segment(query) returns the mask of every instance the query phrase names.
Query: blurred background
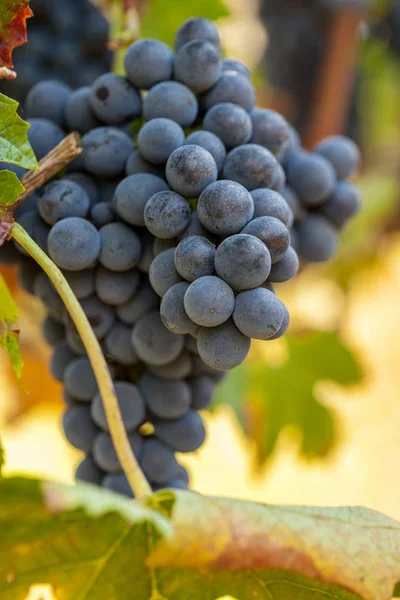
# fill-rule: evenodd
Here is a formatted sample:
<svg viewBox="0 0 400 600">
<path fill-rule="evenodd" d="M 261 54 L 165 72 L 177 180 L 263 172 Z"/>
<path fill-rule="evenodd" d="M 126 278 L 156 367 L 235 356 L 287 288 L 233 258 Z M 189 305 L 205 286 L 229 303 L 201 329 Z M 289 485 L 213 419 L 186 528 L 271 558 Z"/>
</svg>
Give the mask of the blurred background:
<svg viewBox="0 0 400 600">
<path fill-rule="evenodd" d="M 191 15 L 216 19 L 224 44 L 225 54 L 243 60 L 251 68 L 258 93 L 258 105 L 280 110 L 298 129 L 307 148 L 328 134 L 345 133 L 362 146 L 363 163 L 357 180 L 363 195 L 363 211 L 342 234 L 338 256 L 328 264 L 307 266 L 293 281 L 282 285 L 279 291 L 293 318 L 288 336 L 268 344 L 254 343 L 248 361 L 232 373 L 219 388 L 213 410 L 205 415 L 209 439 L 200 451 L 180 458 L 192 475 L 192 488 L 202 493 L 233 496 L 270 503 L 333 505 L 366 505 L 400 520 L 400 373 L 399 365 L 400 327 L 400 2 L 372 2 L 311 0 L 169 0 L 140 1 L 129 12 L 128 30 L 170 41 L 178 25 Z M 5 353 L 0 353 L 0 432 L 6 455 L 6 474 L 23 472 L 70 483 L 81 456 L 64 441 L 60 426 L 62 410 L 61 385 L 51 378 L 47 366 L 50 350 L 41 339 L 40 326 L 44 314 L 39 302 L 19 289 L 14 270 L 1 267 L 21 312 L 22 351 L 25 362 L 23 382 L 28 394 L 18 387 Z M 57 44 L 57 53 L 42 52 L 45 37 L 58 35 L 43 0 L 32 0 L 31 7 L 38 16 L 28 22 L 29 45 L 14 52 L 15 64 L 20 76 L 13 88 L 2 85 L 1 91 L 21 98 L 36 80 L 57 76 L 76 86 L 85 85 L 110 67 L 113 57 L 104 49 L 108 33 L 106 21 L 92 8 L 86 9 L 99 21 L 93 31 L 99 36 L 102 30 L 102 53 L 87 56 L 78 73 L 71 71 L 71 53 L 78 42 L 70 37 Z M 58 0 L 58 11 L 73 22 L 72 2 Z"/>
</svg>

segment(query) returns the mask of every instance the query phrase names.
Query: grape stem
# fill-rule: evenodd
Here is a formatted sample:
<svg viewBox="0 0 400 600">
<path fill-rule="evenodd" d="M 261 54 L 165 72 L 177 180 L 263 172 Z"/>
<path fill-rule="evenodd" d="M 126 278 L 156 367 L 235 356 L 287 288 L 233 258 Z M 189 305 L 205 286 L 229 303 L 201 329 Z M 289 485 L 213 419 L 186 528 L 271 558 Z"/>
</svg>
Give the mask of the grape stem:
<svg viewBox="0 0 400 600">
<path fill-rule="evenodd" d="M 78 331 L 89 357 L 96 379 L 104 405 L 108 426 L 118 458 L 132 490 L 136 498 L 150 495 L 152 491 L 131 449 L 121 415 L 112 379 L 110 375 L 99 343 L 83 310 L 61 271 L 33 240 L 29 235 L 18 223 L 14 223 L 10 236 L 21 245 L 48 275 L 63 301 Z"/>
</svg>

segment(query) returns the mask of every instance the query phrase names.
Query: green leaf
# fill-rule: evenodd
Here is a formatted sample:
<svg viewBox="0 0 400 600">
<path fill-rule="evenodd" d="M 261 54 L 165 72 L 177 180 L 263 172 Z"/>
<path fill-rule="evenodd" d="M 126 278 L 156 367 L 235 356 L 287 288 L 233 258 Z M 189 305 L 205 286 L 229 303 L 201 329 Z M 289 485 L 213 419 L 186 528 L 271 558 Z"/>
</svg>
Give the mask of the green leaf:
<svg viewBox="0 0 400 600">
<path fill-rule="evenodd" d="M 325 456 L 331 449 L 336 438 L 336 425 L 334 415 L 320 400 L 316 392 L 316 384 L 323 380 L 331 380 L 343 385 L 349 385 L 359 382 L 362 376 L 361 369 L 350 350 L 339 337 L 337 332 L 322 332 L 301 337 L 286 335 L 288 359 L 278 367 L 264 362 L 249 362 L 236 370 L 235 381 L 229 381 L 233 373 L 221 387 L 217 395 L 217 403 L 229 403 L 233 408 L 249 437 L 256 443 L 258 461 L 262 463 L 271 456 L 281 432 L 288 428 L 301 432 L 301 442 L 300 451 L 303 456 L 310 458 Z"/>
<path fill-rule="evenodd" d="M 26 190 L 16 175 L 16 174 L 8 170 L 0 171 L 0 203 L 6 206 L 10 206 L 14 204 L 22 193 Z"/>
<path fill-rule="evenodd" d="M 0 480 L 0 596 L 2 600 L 24 600 L 31 585 L 38 583 L 53 585 L 58 598 L 65 600 L 212 600 L 228 594 L 241 600 L 319 600 L 323 598 L 334 600 L 389 600 L 399 579 L 400 565 L 400 524 L 378 513 L 362 508 L 320 508 L 267 506 L 233 499 L 209 498 L 191 492 L 163 491 L 144 501 L 136 502 L 86 484 L 80 484 L 74 488 L 19 478 Z"/>
<path fill-rule="evenodd" d="M 27 132 L 29 128 L 29 124 L 22 120 L 16 111 L 18 107 L 18 103 L 11 99 L 0 93 L 0 161 L 15 164 L 27 169 L 36 169 L 38 165 L 35 155 L 32 149 L 27 136 Z"/>
<path fill-rule="evenodd" d="M 3 334 L 0 335 L 0 347 L 6 351 L 11 361 L 15 375 L 20 382 L 21 380 L 23 362 L 20 351 L 19 342 L 19 334 L 18 323 L 19 311 L 9 291 L 6 282 L 0 273 L 0 322 L 3 326 Z"/>
<path fill-rule="evenodd" d="M 150 37 L 159 39 L 168 44 L 173 45 L 175 35 L 177 30 L 184 21 L 190 17 L 199 16 L 214 20 L 224 17 L 229 16 L 229 11 L 223 0 L 171 0 L 167 2 L 164 0 L 149 0 L 141 25 L 141 33 L 142 37 Z"/>
</svg>

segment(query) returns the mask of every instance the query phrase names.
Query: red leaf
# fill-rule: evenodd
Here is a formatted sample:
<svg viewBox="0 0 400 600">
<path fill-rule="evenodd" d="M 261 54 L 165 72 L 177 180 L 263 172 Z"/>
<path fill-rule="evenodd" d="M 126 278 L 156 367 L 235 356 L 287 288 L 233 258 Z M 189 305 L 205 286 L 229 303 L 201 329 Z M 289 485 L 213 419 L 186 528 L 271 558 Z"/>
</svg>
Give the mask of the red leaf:
<svg viewBox="0 0 400 600">
<path fill-rule="evenodd" d="M 14 48 L 23 44 L 27 41 L 26 19 L 34 15 L 28 4 L 28 0 L 4 0 L 0 8 L 0 66 L 12 67 L 12 52 Z"/>
</svg>

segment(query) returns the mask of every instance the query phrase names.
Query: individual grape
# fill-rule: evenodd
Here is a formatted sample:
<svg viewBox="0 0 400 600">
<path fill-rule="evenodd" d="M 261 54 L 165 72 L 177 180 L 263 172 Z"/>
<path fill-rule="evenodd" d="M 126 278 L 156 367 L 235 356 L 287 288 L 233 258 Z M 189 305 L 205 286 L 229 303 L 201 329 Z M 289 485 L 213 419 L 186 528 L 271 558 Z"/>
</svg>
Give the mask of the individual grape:
<svg viewBox="0 0 400 600">
<path fill-rule="evenodd" d="M 96 378 L 89 359 L 85 357 L 81 357 L 74 360 L 69 364 L 64 373 L 64 382 L 66 391 L 80 401 L 90 401 L 95 394 L 97 393 L 98 389 Z"/>
<path fill-rule="evenodd" d="M 51 359 L 50 366 L 50 370 L 53 377 L 58 381 L 63 382 L 65 370 L 70 362 L 77 358 L 77 355 L 71 351 L 68 345 L 65 341 L 61 341 L 56 347 Z"/>
<path fill-rule="evenodd" d="M 191 213 L 190 220 L 188 225 L 178 238 L 179 241 L 181 241 L 187 237 L 194 236 L 199 236 L 203 237 L 207 239 L 213 243 L 217 241 L 215 236 L 203 226 L 199 219 L 197 210 Z M 154 247 L 158 247 L 158 243 L 154 242 Z M 174 244 L 177 245 L 177 242 Z M 157 255 L 157 253 L 154 254 Z"/>
<path fill-rule="evenodd" d="M 198 114 L 198 102 L 195 95 L 187 86 L 175 81 L 170 81 L 166 82 L 162 82 L 152 87 L 143 102 L 143 118 L 148 121 L 157 118 L 166 118 L 174 121 L 182 127 L 190 127 L 196 119 Z"/>
<path fill-rule="evenodd" d="M 142 174 L 146 173 L 154 175 L 161 178 L 164 177 L 164 173 L 165 171 L 164 166 L 155 165 L 145 160 L 141 155 L 138 149 L 134 149 L 128 158 L 126 165 L 126 174 L 128 175 Z"/>
<path fill-rule="evenodd" d="M 112 306 L 117 306 L 126 303 L 135 293 L 139 287 L 140 279 L 139 271 L 136 269 L 131 269 L 130 271 L 120 272 L 111 271 L 103 267 L 99 267 L 96 272 L 95 279 L 95 290 L 98 297 L 101 301 Z"/>
<path fill-rule="evenodd" d="M 83 188 L 89 198 L 91 208 L 99 201 L 99 191 L 93 178 L 83 173 L 73 172 L 75 173 L 68 173 L 63 180 L 64 182 L 66 179 L 74 182 Z"/>
<path fill-rule="evenodd" d="M 307 213 L 305 208 L 301 203 L 300 199 L 294 189 L 287 185 L 282 191 L 281 193 L 291 210 L 293 215 L 294 223 L 301 221 L 307 217 Z"/>
<path fill-rule="evenodd" d="M 143 229 L 138 232 L 142 247 L 142 253 L 139 261 L 136 267 L 143 273 L 148 274 L 150 267 L 154 257 L 153 252 L 154 238 L 150 232 L 146 229 Z"/>
<path fill-rule="evenodd" d="M 213 379 L 215 375 L 221 374 L 221 371 L 216 370 L 204 362 L 200 356 L 198 350 L 197 343 L 196 339 L 196 354 L 193 358 L 193 371 L 192 375 L 196 377 L 199 376 L 205 376 L 209 377 Z"/>
<path fill-rule="evenodd" d="M 198 335 L 198 348 L 201 359 L 208 365 L 214 369 L 219 370 L 230 370 L 236 367 L 244 361 L 249 351 L 251 342 L 249 338 L 241 333 L 236 327 L 232 320 L 230 320 L 217 327 L 207 328 L 201 328 Z"/>
<path fill-rule="evenodd" d="M 121 472 L 122 468 L 118 457 L 110 434 L 103 432 L 99 432 L 94 441 L 92 449 L 93 457 L 96 465 L 106 473 L 116 473 Z M 142 438 L 138 433 L 134 432 L 127 437 L 132 451 L 137 458 L 139 458 L 142 446 Z"/>
<path fill-rule="evenodd" d="M 214 267 L 215 245 L 205 238 L 200 236 L 190 236 L 184 238 L 178 245 L 175 250 L 174 258 L 175 266 L 179 274 L 186 280 L 191 282 L 200 277 L 214 274 Z"/>
<path fill-rule="evenodd" d="M 206 276 L 195 280 L 187 289 L 184 299 L 184 306 L 187 314 L 194 323 L 203 327 L 215 327 L 225 322 L 232 314 L 235 303 L 234 293 L 227 283 L 218 277 L 212 276 Z"/>
<path fill-rule="evenodd" d="M 151 482 L 164 483 L 174 478 L 175 474 L 179 473 L 179 465 L 172 450 L 162 442 L 156 439 L 148 439 L 143 441 L 143 446 L 141 460 L 141 466 L 146 476 Z"/>
<path fill-rule="evenodd" d="M 89 270 L 75 271 L 66 271 L 63 273 L 75 296 L 80 300 L 87 298 L 94 293 L 94 280 L 95 272 L 93 268 Z"/>
<path fill-rule="evenodd" d="M 277 218 L 288 227 L 291 227 L 293 220 L 293 215 L 290 207 L 283 196 L 277 192 L 266 188 L 253 189 L 251 193 L 254 204 L 254 216 L 255 218 L 264 216 Z"/>
<path fill-rule="evenodd" d="M 148 311 L 159 307 L 160 300 L 150 285 L 146 282 L 142 282 L 136 294 L 127 302 L 116 307 L 116 312 L 119 319 L 126 324 L 131 325 L 135 324 L 140 317 Z"/>
<path fill-rule="evenodd" d="M 248 77 L 241 74 L 236 71 L 223 71 L 221 76 L 215 85 L 207 92 L 202 96 L 201 105 L 205 111 L 216 105 L 222 103 L 233 103 L 240 106 L 247 112 L 251 112 L 255 105 L 255 92 L 252 84 Z"/>
<path fill-rule="evenodd" d="M 339 180 L 343 180 L 349 177 L 356 169 L 360 161 L 360 153 L 356 144 L 349 138 L 342 136 L 329 136 L 317 144 L 313 151 L 314 152 L 322 156 L 330 162 L 335 170 L 336 176 Z"/>
<path fill-rule="evenodd" d="M 189 198 L 197 198 L 205 188 L 216 180 L 218 175 L 216 164 L 211 154 L 202 147 L 194 145 L 186 145 L 178 148 L 172 153 L 168 160 L 166 167 L 166 177 L 169 184 L 174 191 L 183 196 Z"/>
<path fill-rule="evenodd" d="M 116 189 L 114 198 L 117 214 L 126 222 L 134 225 L 141 226 L 145 226 L 144 215 L 144 209 L 147 202 L 153 195 L 159 192 L 169 190 L 168 184 L 161 178 L 149 173 L 142 173 L 129 176 L 122 180 Z"/>
<path fill-rule="evenodd" d="M 222 71 L 222 63 L 219 50 L 216 46 L 209 42 L 204 40 L 195 39 L 181 46 L 176 55 L 174 66 L 174 79 L 186 85 L 197 94 L 209 90 L 213 85 L 217 83 Z"/>
<path fill-rule="evenodd" d="M 105 338 L 105 348 L 110 358 L 118 364 L 126 366 L 132 365 L 138 362 L 138 359 L 132 345 L 131 340 L 132 332 L 131 328 L 119 322 L 116 322 Z"/>
<path fill-rule="evenodd" d="M 55 263 L 60 267 L 67 270 L 74 271 L 90 268 L 94 264 L 98 257 L 100 252 L 100 237 L 95 227 L 87 221 L 78 217 L 69 217 L 57 222 L 51 229 L 48 236 L 48 249 L 50 256 Z"/>
<path fill-rule="evenodd" d="M 222 69 L 224 71 L 233 71 L 238 73 L 246 77 L 251 81 L 251 74 L 250 70 L 244 63 L 239 60 L 232 58 L 223 58 Z"/>
<path fill-rule="evenodd" d="M 80 401 L 67 392 L 65 388 L 64 387 L 62 394 L 62 399 L 66 407 L 71 407 L 77 405 L 75 404 L 80 404 Z"/>
<path fill-rule="evenodd" d="M 182 350 L 184 345 L 184 337 L 171 333 L 163 324 L 158 310 L 152 310 L 141 316 L 135 325 L 132 334 L 132 342 L 135 350 L 139 358 L 150 365 L 158 366 L 162 366 L 174 361 L 178 357 Z"/>
<path fill-rule="evenodd" d="M 252 220 L 242 229 L 242 233 L 252 235 L 260 239 L 268 248 L 271 258 L 272 264 L 278 262 L 289 247 L 290 245 L 290 233 L 286 226 L 279 220 L 274 217 L 263 216 Z"/>
<path fill-rule="evenodd" d="M 298 153 L 290 160 L 287 171 L 288 181 L 290 185 L 295 191 L 306 206 L 311 207 L 315 207 L 321 205 L 324 201 L 332 192 L 336 183 L 336 179 L 335 172 L 330 162 L 322 156 L 303 151 Z"/>
<path fill-rule="evenodd" d="M 177 193 L 170 191 L 161 191 L 152 196 L 145 205 L 144 214 L 144 221 L 147 228 L 154 236 L 164 239 L 171 239 L 182 233 L 188 224 L 190 219 L 190 208 L 186 200 Z"/>
<path fill-rule="evenodd" d="M 189 380 L 189 384 L 191 389 L 192 397 L 192 401 L 191 408 L 196 411 L 203 410 L 207 409 L 210 405 L 212 403 L 214 391 L 214 385 L 212 381 L 209 377 L 203 376 L 197 376 Z"/>
<path fill-rule="evenodd" d="M 261 145 L 269 150 L 276 156 L 283 152 L 289 141 L 289 126 L 286 120 L 277 112 L 269 109 L 254 108 L 250 114 L 253 128 L 251 143 Z"/>
<path fill-rule="evenodd" d="M 141 379 L 139 383 L 139 387 L 142 393 L 148 407 L 156 417 L 168 420 L 180 418 L 189 410 L 191 402 L 191 393 L 189 385 L 183 381 L 176 381 L 163 379 L 146 373 Z"/>
<path fill-rule="evenodd" d="M 89 100 L 91 109 L 97 118 L 106 123 L 112 125 L 123 123 L 129 119 L 133 119 L 141 115 L 142 107 L 142 100 L 139 92 L 123 76 L 113 73 L 107 73 L 97 78 L 93 83 Z"/>
<path fill-rule="evenodd" d="M 324 262 L 330 259 L 336 251 L 337 245 L 337 233 L 335 227 L 325 218 L 317 215 L 313 215 L 309 217 L 297 227 L 298 254 L 308 262 Z"/>
<path fill-rule="evenodd" d="M 140 152 L 146 160 L 157 165 L 165 164 L 172 153 L 184 143 L 184 133 L 182 127 L 176 122 L 166 118 L 154 118 L 142 127 L 137 138 L 138 147 Z"/>
<path fill-rule="evenodd" d="M 142 396 L 136 385 L 125 381 L 117 381 L 114 385 L 115 393 L 117 397 L 122 419 L 126 430 L 129 433 L 137 429 L 143 422 L 145 418 L 145 404 Z M 94 422 L 104 431 L 109 432 L 108 425 L 104 408 L 100 393 L 97 393 L 92 402 L 91 407 L 91 414 Z"/>
<path fill-rule="evenodd" d="M 54 347 L 64 340 L 65 334 L 64 326 L 59 322 L 55 320 L 50 316 L 48 315 L 43 322 L 41 330 L 43 336 L 45 340 L 49 345 Z"/>
<path fill-rule="evenodd" d="M 161 297 L 174 285 L 183 280 L 176 269 L 174 261 L 174 254 L 175 250 L 173 247 L 158 254 L 153 261 L 150 268 L 149 275 L 150 282 L 155 292 Z"/>
<path fill-rule="evenodd" d="M 276 263 L 272 265 L 270 274 L 268 278 L 270 282 L 278 283 L 286 281 L 290 279 L 295 276 L 298 270 L 299 266 L 299 262 L 297 254 L 295 250 L 290 246 L 286 251 L 281 259 Z"/>
<path fill-rule="evenodd" d="M 161 318 L 166 328 L 170 331 L 177 334 L 196 334 L 198 327 L 188 316 L 184 307 L 184 297 L 189 285 L 187 282 L 180 282 L 171 287 L 165 294 L 162 299 L 160 307 L 160 312 Z"/>
<path fill-rule="evenodd" d="M 119 272 L 123 272 L 131 269 L 137 265 L 140 259 L 142 251 L 142 246 L 139 237 L 132 229 L 121 223 L 109 223 L 101 228 L 99 231 L 101 242 L 101 250 L 98 259 L 101 265 L 112 271 Z"/>
<path fill-rule="evenodd" d="M 48 239 L 50 228 L 42 220 L 36 210 L 32 210 L 22 214 L 17 221 L 28 233 L 44 252 L 48 253 Z M 14 242 L 16 247 L 21 254 L 28 256 L 28 252 L 21 247 L 17 242 Z"/>
<path fill-rule="evenodd" d="M 87 405 L 77 405 L 67 409 L 63 417 L 62 423 L 64 434 L 68 442 L 74 447 L 86 453 L 90 453 L 91 451 L 94 440 L 98 432 L 97 428 L 91 417 L 90 409 Z"/>
<path fill-rule="evenodd" d="M 217 249 L 215 257 L 215 268 L 217 275 L 232 287 L 233 289 L 238 291 L 257 287 L 263 283 L 267 278 L 271 269 L 271 257 L 268 249 L 262 241 L 252 235 L 244 234 L 237 234 L 225 239 Z"/>
<path fill-rule="evenodd" d="M 134 497 L 134 495 L 126 476 L 123 472 L 119 473 L 107 474 L 103 479 L 101 485 L 104 489 L 132 498 Z"/>
<path fill-rule="evenodd" d="M 257 188 L 270 187 L 273 183 L 276 173 L 278 164 L 271 152 L 261 146 L 254 144 L 246 144 L 233 149 L 227 156 L 223 170 L 223 174 L 225 178 L 235 181 L 241 184 L 250 191 Z"/>
<path fill-rule="evenodd" d="M 206 434 L 203 422 L 201 416 L 193 410 L 189 410 L 184 416 L 179 419 L 167 421 L 158 419 L 154 420 L 155 436 L 169 446 L 172 450 L 183 453 L 192 452 L 198 449 L 204 442 Z"/>
<path fill-rule="evenodd" d="M 209 152 L 213 157 L 217 166 L 218 173 L 220 172 L 223 166 L 226 156 L 226 149 L 220 138 L 210 131 L 199 130 L 193 132 L 187 136 L 184 145 L 195 145 L 200 146 Z"/>
<path fill-rule="evenodd" d="M 210 42 L 219 50 L 221 46 L 218 30 L 215 26 L 209 19 L 198 17 L 194 17 L 185 21 L 178 30 L 175 39 L 175 50 L 177 51 L 185 44 L 190 41 L 199 39 Z"/>
<path fill-rule="evenodd" d="M 88 355 L 79 334 L 75 328 L 67 328 L 65 337 L 69 347 L 77 356 L 82 357 Z"/>
<path fill-rule="evenodd" d="M 70 94 L 65 107 L 65 121 L 67 126 L 70 131 L 77 131 L 81 134 L 85 134 L 90 130 L 102 125 L 93 113 L 89 101 L 91 93 L 91 88 L 87 86 L 88 87 L 82 87 L 74 91 Z"/>
<path fill-rule="evenodd" d="M 124 60 L 124 64 L 127 77 L 131 84 L 138 88 L 149 89 L 157 83 L 171 79 L 174 62 L 174 56 L 170 48 L 164 43 L 155 39 L 142 39 L 131 44 L 126 52 Z"/>
<path fill-rule="evenodd" d="M 102 302 L 94 295 L 81 300 L 81 306 L 98 340 L 102 340 L 111 329 L 115 320 L 115 314 L 113 309 Z"/>
<path fill-rule="evenodd" d="M 41 216 L 47 224 L 53 225 L 58 221 L 67 217 L 85 217 L 89 209 L 90 200 L 84 189 L 73 181 L 66 179 L 50 182 L 41 191 L 38 201 L 38 209 Z"/>
<path fill-rule="evenodd" d="M 115 211 L 113 207 L 110 202 L 99 202 L 93 206 L 90 213 L 90 219 L 94 226 L 99 229 L 107 224 L 112 222 L 115 218 Z"/>
<path fill-rule="evenodd" d="M 57 321 L 62 321 L 65 310 L 63 302 L 61 298 L 50 280 L 44 271 L 40 271 L 34 282 L 33 289 L 35 297 L 36 296 L 40 299 L 46 308 L 48 313 Z"/>
<path fill-rule="evenodd" d="M 170 380 L 185 379 L 191 374 L 192 368 L 192 360 L 189 352 L 184 349 L 177 359 L 165 366 L 152 366 L 148 369 L 150 373 L 155 376 L 163 379 Z"/>
<path fill-rule="evenodd" d="M 289 326 L 290 322 L 290 316 L 288 311 L 286 307 L 282 302 L 283 315 L 283 319 L 281 327 L 279 329 L 276 334 L 270 337 L 269 340 L 274 340 L 279 338 L 282 337 L 287 330 Z"/>
<path fill-rule="evenodd" d="M 25 111 L 27 119 L 40 118 L 45 118 L 62 127 L 64 123 L 64 115 L 66 106 L 72 90 L 66 85 L 58 81 L 48 80 L 36 84 L 29 92 L 26 98 L 25 105 Z"/>
<path fill-rule="evenodd" d="M 159 255 L 163 251 L 171 248 L 175 248 L 177 244 L 178 243 L 176 238 L 166 239 L 157 238 L 153 238 L 153 256 L 154 258 Z M 188 226 L 189 228 L 190 224 L 190 222 Z M 187 227 L 185 230 L 186 231 Z"/>
<path fill-rule="evenodd" d="M 63 130 L 54 122 L 46 118 L 32 118 L 27 121 L 30 126 L 27 133 L 28 139 L 38 160 L 41 160 L 45 156 L 55 147 L 61 142 L 64 136 Z"/>
<path fill-rule="evenodd" d="M 278 161 L 275 176 L 272 184 L 271 189 L 280 193 L 281 193 L 284 188 L 286 184 L 286 175 L 284 170 L 281 164 Z"/>
<path fill-rule="evenodd" d="M 245 144 L 250 140 L 252 129 L 251 119 L 246 111 L 239 105 L 229 102 L 221 102 L 211 107 L 206 113 L 203 122 L 204 129 L 211 132 L 221 139 L 225 146 L 229 149 Z"/>
<path fill-rule="evenodd" d="M 179 479 L 174 479 L 162 484 L 153 484 L 151 489 L 155 492 L 160 490 L 171 489 L 182 489 L 187 490 L 189 485 L 185 482 Z"/>
<path fill-rule="evenodd" d="M 335 187 L 333 193 L 320 209 L 323 215 L 329 219 L 335 226 L 339 228 L 343 227 L 345 223 L 359 211 L 361 204 L 361 200 L 359 190 L 353 185 L 344 181 L 339 181 Z"/>
<path fill-rule="evenodd" d="M 80 462 L 77 468 L 75 473 L 75 477 L 76 481 L 81 481 L 99 486 L 104 476 L 104 472 L 97 466 L 92 457 L 88 455 Z"/>
<path fill-rule="evenodd" d="M 250 338 L 256 339 L 267 340 L 278 332 L 283 322 L 283 311 L 282 304 L 278 298 L 273 293 L 262 287 L 244 291 L 237 295 L 233 315 L 233 320 L 237 328 L 245 335 Z"/>
<path fill-rule="evenodd" d="M 133 144 L 130 138 L 124 133 L 113 127 L 99 127 L 92 130 L 83 136 L 81 140 L 81 145 L 84 150 L 82 157 L 83 163 L 86 170 L 96 176 L 109 177 L 115 177 L 119 175 L 124 171 L 126 162 L 133 149 Z"/>
<path fill-rule="evenodd" d="M 254 205 L 253 200 L 249 192 L 240 184 L 233 181 L 225 180 L 221 180 L 207 186 L 200 195 L 197 206 L 198 215 L 201 222 L 206 229 L 215 234 L 224 235 L 228 235 L 239 232 L 253 217 L 254 213 Z"/>
</svg>

